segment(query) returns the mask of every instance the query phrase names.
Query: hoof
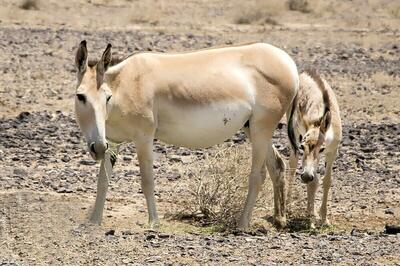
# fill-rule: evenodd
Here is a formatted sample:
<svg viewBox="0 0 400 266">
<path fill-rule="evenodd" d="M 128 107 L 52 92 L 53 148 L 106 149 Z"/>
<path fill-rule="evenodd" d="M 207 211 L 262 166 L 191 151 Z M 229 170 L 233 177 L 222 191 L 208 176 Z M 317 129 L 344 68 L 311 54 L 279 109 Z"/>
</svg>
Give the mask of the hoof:
<svg viewBox="0 0 400 266">
<path fill-rule="evenodd" d="M 158 230 L 160 227 L 160 223 L 157 219 L 156 221 L 149 222 L 149 228 L 152 230 Z"/>
<path fill-rule="evenodd" d="M 316 227 L 314 222 L 310 222 L 310 229 L 316 229 Z"/>
<path fill-rule="evenodd" d="M 101 225 L 102 219 L 97 218 L 93 217 L 92 216 L 89 220 L 90 223 L 93 224 L 97 225 Z"/>
<path fill-rule="evenodd" d="M 331 224 L 329 220 L 328 219 L 324 219 L 323 221 L 322 219 L 321 225 L 324 226 L 330 226 Z"/>
<path fill-rule="evenodd" d="M 286 227 L 287 226 L 287 222 L 285 217 L 275 217 L 275 223 L 277 227 L 281 229 Z"/>
<path fill-rule="evenodd" d="M 245 232 L 249 231 L 250 226 L 249 223 L 250 222 L 244 221 L 240 221 L 238 226 L 237 229 L 238 231 Z"/>
</svg>

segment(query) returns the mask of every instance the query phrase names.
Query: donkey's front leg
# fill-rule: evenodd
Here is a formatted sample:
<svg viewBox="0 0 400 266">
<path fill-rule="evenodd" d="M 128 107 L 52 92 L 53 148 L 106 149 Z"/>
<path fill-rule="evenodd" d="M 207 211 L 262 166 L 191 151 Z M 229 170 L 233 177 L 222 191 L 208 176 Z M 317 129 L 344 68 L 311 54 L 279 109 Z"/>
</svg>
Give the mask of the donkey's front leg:
<svg viewBox="0 0 400 266">
<path fill-rule="evenodd" d="M 159 227 L 159 222 L 157 213 L 156 208 L 154 192 L 153 162 L 153 137 L 150 138 L 142 139 L 136 142 L 137 153 L 138 157 L 141 176 L 141 184 L 142 190 L 145 196 L 149 217 L 149 224 L 151 229 L 155 229 Z"/>
<path fill-rule="evenodd" d="M 331 176 L 333 163 L 337 155 L 337 150 L 333 151 L 335 152 L 326 153 L 326 157 L 325 155 L 326 161 L 325 174 L 323 182 L 323 194 L 321 207 L 320 212 L 321 217 L 321 221 L 323 225 L 330 225 L 330 223 L 327 217 L 327 204 L 329 191 L 331 187 L 332 183 Z"/>
<path fill-rule="evenodd" d="M 104 158 L 101 162 L 100 168 L 100 172 L 98 176 L 97 188 L 97 192 L 95 204 L 94 208 L 90 216 L 90 220 L 92 223 L 101 224 L 103 213 L 106 198 L 106 194 L 108 189 L 108 180 L 111 176 L 112 172 L 112 166 L 109 152 L 106 152 Z"/>
<path fill-rule="evenodd" d="M 311 182 L 307 184 L 307 212 L 310 219 L 310 227 L 314 229 L 315 227 L 316 214 L 315 211 L 315 196 L 319 185 L 319 181 L 318 178 L 313 178 L 315 179 Z"/>
</svg>

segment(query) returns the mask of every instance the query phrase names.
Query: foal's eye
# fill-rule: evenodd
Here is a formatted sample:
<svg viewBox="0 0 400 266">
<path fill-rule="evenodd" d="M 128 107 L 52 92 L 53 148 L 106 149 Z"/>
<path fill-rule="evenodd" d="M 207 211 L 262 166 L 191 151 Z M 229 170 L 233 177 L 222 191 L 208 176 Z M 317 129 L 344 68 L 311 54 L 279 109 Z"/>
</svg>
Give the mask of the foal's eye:
<svg viewBox="0 0 400 266">
<path fill-rule="evenodd" d="M 108 97 L 107 95 L 106 102 L 108 103 L 112 96 L 113 95 L 109 95 Z"/>
<path fill-rule="evenodd" d="M 86 99 L 85 95 L 81 94 L 77 94 L 76 97 L 77 95 L 77 99 L 83 103 L 87 102 L 86 101 Z"/>
<path fill-rule="evenodd" d="M 319 150 L 320 153 L 324 151 L 326 149 L 324 147 L 320 148 L 320 152 Z"/>
</svg>

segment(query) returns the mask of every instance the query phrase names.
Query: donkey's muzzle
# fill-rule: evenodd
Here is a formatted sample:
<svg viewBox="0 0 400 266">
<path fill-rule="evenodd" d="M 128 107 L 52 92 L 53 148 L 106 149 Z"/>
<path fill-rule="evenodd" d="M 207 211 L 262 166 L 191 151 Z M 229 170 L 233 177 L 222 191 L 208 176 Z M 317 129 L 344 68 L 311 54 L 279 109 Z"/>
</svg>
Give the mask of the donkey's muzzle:
<svg viewBox="0 0 400 266">
<path fill-rule="evenodd" d="M 94 159 L 102 159 L 104 156 L 105 152 L 108 148 L 108 142 L 103 143 L 101 142 L 92 142 L 91 144 L 90 142 L 89 148 L 90 152 Z"/>
<path fill-rule="evenodd" d="M 301 177 L 302 182 L 307 184 L 308 183 L 312 182 L 314 179 L 315 178 L 313 174 L 310 174 L 306 172 L 302 174 Z"/>
</svg>

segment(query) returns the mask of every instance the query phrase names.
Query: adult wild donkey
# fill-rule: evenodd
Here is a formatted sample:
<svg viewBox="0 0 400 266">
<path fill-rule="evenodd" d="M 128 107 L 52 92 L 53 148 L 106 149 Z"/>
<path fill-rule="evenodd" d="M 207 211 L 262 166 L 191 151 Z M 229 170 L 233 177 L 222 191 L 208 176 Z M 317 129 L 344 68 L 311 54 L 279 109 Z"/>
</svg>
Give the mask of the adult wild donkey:
<svg viewBox="0 0 400 266">
<path fill-rule="evenodd" d="M 319 74 L 315 70 L 305 72 L 300 75 L 300 88 L 293 102 L 290 113 L 288 124 L 294 125 L 288 129 L 293 130 L 289 132 L 292 148 L 290 159 L 290 188 L 297 166 L 299 154 L 299 150 L 303 153 L 302 160 L 302 165 L 303 171 L 301 175 L 302 181 L 307 184 L 307 199 L 308 197 L 307 209 L 311 219 L 311 227 L 315 227 L 314 223 L 316 215 L 314 206 L 315 196 L 319 182 L 317 175 L 317 170 L 321 153 L 325 152 L 325 176 L 323 182 L 323 197 L 320 212 L 322 224 L 329 224 L 327 217 L 327 205 L 328 195 L 331 185 L 331 180 L 332 166 L 337 154 L 338 147 L 340 143 L 342 135 L 341 119 L 339 112 L 339 107 L 336 98 L 332 89 L 325 79 L 321 78 Z"/>
<path fill-rule="evenodd" d="M 98 62 L 89 62 L 86 41 L 81 41 L 76 54 L 76 63 L 78 79 L 75 102 L 77 119 L 86 139 L 91 156 L 97 160 L 102 160 L 95 206 L 90 220 L 97 223 L 101 222 L 108 182 L 112 169 L 107 139 L 117 143 L 134 141 L 136 147 L 141 175 L 141 185 L 146 199 L 151 227 L 158 226 L 158 220 L 154 196 L 153 165 L 153 142 L 154 138 L 179 146 L 196 148 L 207 147 L 220 143 L 231 136 L 246 124 L 252 145 L 252 163 L 249 181 L 249 189 L 243 213 L 239 223 L 242 228 L 247 228 L 255 202 L 265 176 L 265 164 L 273 181 L 275 204 L 275 218 L 279 226 L 285 226 L 285 165 L 279 154 L 273 147 L 271 141 L 272 135 L 280 120 L 287 110 L 297 92 L 299 80 L 296 64 L 285 52 L 273 46 L 261 43 L 175 54 L 141 53 L 133 55 L 114 65 L 109 44 Z"/>
</svg>

